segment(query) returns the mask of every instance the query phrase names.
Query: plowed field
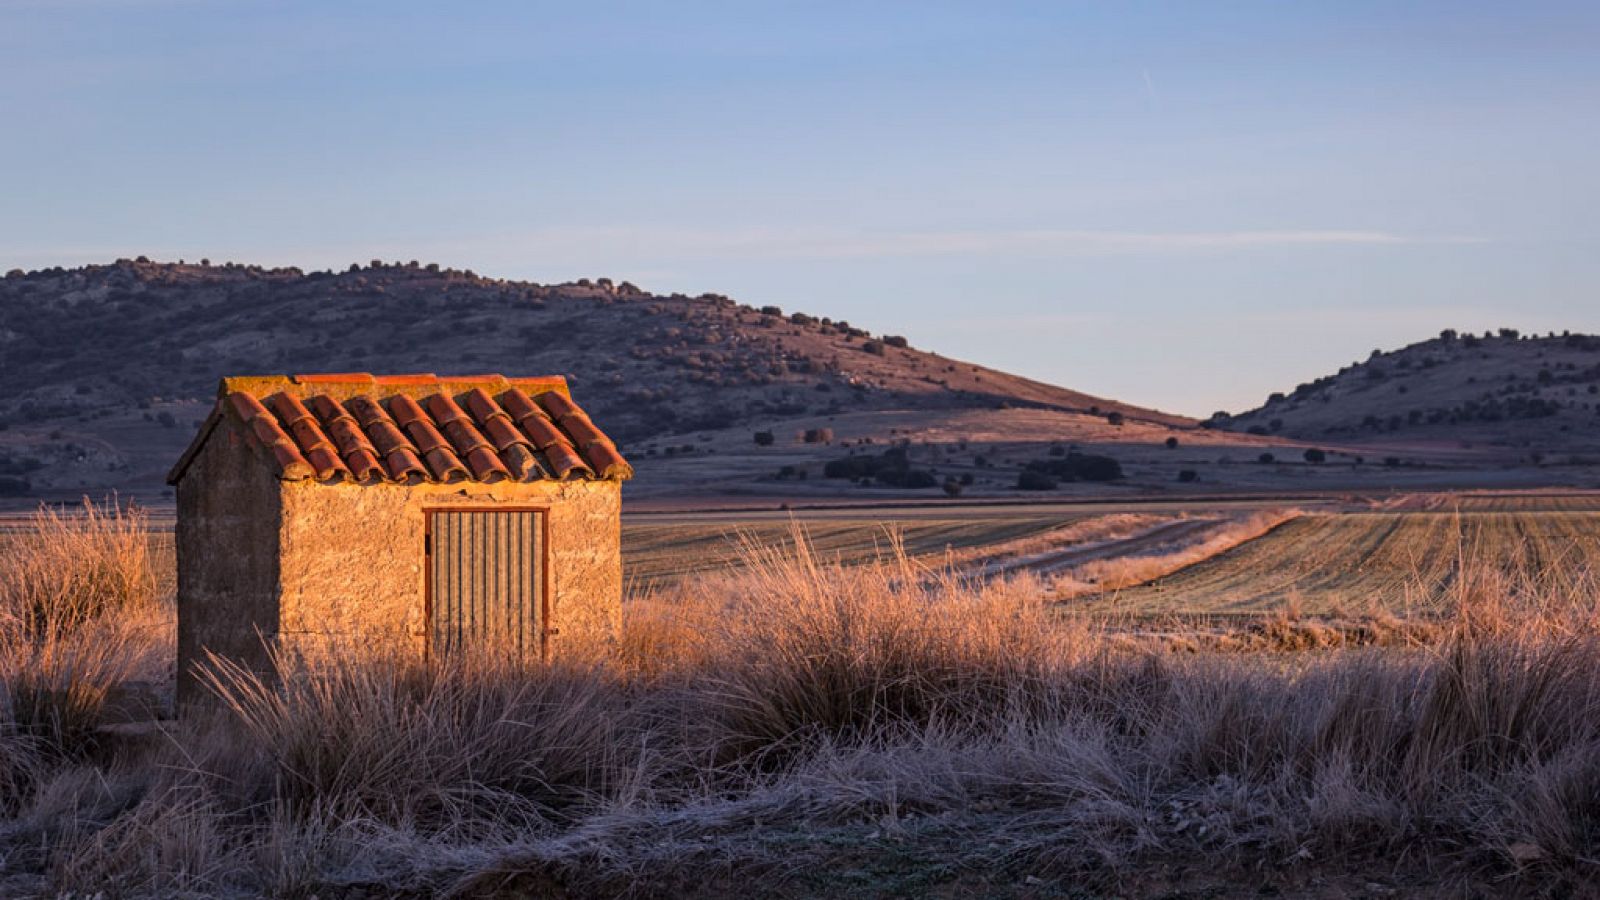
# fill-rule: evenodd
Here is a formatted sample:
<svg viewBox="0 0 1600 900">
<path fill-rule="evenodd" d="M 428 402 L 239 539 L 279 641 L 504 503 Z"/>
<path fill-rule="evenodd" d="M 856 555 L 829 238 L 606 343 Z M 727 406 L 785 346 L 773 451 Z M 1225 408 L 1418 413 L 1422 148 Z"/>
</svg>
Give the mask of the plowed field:
<svg viewBox="0 0 1600 900">
<path fill-rule="evenodd" d="M 1600 563 L 1600 513 L 1541 510 L 1537 512 L 1419 512 L 1310 515 L 1288 522 L 1268 534 L 1153 583 L 1098 598 L 1094 603 L 1130 613 L 1258 613 L 1290 608 L 1316 615 L 1356 612 L 1380 607 L 1398 613 L 1424 613 L 1444 608 L 1463 584 L 1487 576 L 1534 582 L 1558 589 L 1584 583 Z"/>
</svg>

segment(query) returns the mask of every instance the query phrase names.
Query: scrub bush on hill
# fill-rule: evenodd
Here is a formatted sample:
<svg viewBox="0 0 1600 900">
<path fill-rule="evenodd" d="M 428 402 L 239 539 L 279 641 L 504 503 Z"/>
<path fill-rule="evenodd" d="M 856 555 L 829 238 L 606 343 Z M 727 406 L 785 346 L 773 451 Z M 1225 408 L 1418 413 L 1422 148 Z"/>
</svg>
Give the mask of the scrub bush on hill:
<svg viewBox="0 0 1600 900">
<path fill-rule="evenodd" d="M 1058 482 L 1046 473 L 1030 469 L 1025 469 L 1019 474 L 1016 487 L 1020 490 L 1038 491 L 1047 490 L 1053 490 L 1058 486 Z"/>
<path fill-rule="evenodd" d="M 897 447 L 876 455 L 867 454 L 850 456 L 830 461 L 824 465 L 824 477 L 854 480 L 871 479 L 887 486 L 918 489 L 935 487 L 940 483 L 930 472 L 912 467 L 906 449 Z"/>
<path fill-rule="evenodd" d="M 1064 456 L 1032 461 L 1026 465 L 1025 470 L 1042 474 L 1061 482 L 1089 481 L 1098 482 L 1114 481 L 1123 478 L 1122 467 L 1118 461 L 1107 455 L 1080 453 L 1073 451 Z"/>
</svg>

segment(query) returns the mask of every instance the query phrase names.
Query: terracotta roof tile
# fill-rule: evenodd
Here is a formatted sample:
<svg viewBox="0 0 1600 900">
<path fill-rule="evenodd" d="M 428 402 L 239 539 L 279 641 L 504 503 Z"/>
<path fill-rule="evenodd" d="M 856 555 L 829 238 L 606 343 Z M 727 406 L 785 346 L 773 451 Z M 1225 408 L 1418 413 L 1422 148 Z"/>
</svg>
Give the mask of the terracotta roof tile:
<svg viewBox="0 0 1600 900">
<path fill-rule="evenodd" d="M 558 423 L 577 447 L 585 447 L 598 442 L 610 443 L 604 435 L 586 416 L 580 413 L 574 413 L 561 418 Z"/>
<path fill-rule="evenodd" d="M 345 463 L 356 480 L 364 482 L 373 482 L 385 480 L 388 474 L 372 450 L 361 448 L 345 454 Z"/>
<path fill-rule="evenodd" d="M 550 468 L 555 474 L 557 478 L 564 479 L 576 474 L 590 474 L 589 468 L 582 458 L 570 444 L 557 443 L 545 448 L 542 452 Z"/>
<path fill-rule="evenodd" d="M 511 473 L 496 454 L 496 449 L 474 425 L 471 419 L 454 401 L 444 394 L 433 394 L 426 399 L 426 409 L 441 426 L 452 447 L 464 461 L 476 479 L 482 481 L 497 481 L 509 478 Z"/>
<path fill-rule="evenodd" d="M 587 448 L 584 453 L 592 469 L 599 477 L 609 479 L 624 479 L 632 476 L 632 469 L 615 446 L 608 441 L 596 443 Z"/>
<path fill-rule="evenodd" d="M 571 446 L 571 442 L 554 423 L 547 419 L 536 416 L 530 416 L 519 423 L 532 444 L 539 449 L 546 449 L 552 446 L 560 445 Z"/>
<path fill-rule="evenodd" d="M 324 395 L 318 395 L 311 398 L 311 408 L 342 456 L 345 464 L 354 478 L 359 481 L 370 482 L 384 480 L 388 474 L 378 459 L 377 451 L 357 421 L 337 399 Z"/>
<path fill-rule="evenodd" d="M 624 479 L 632 477 L 633 471 L 613 442 L 598 428 L 581 408 L 567 396 L 551 392 L 539 395 L 538 401 L 563 432 L 571 439 L 585 459 L 590 469 L 600 477 Z"/>
<path fill-rule="evenodd" d="M 519 422 L 531 416 L 542 418 L 549 418 L 543 410 L 530 396 L 520 389 L 512 388 L 504 393 L 501 398 L 501 406 L 512 417 Z"/>
<path fill-rule="evenodd" d="M 514 445 L 521 445 L 532 449 L 532 445 L 527 436 L 517 429 L 508 416 L 503 415 L 491 419 L 483 424 L 483 431 L 496 450 L 503 452 Z"/>
<path fill-rule="evenodd" d="M 499 417 L 509 418 L 509 414 L 485 391 L 481 388 L 475 388 L 464 395 L 464 402 L 476 421 L 482 424 Z"/>
<path fill-rule="evenodd" d="M 385 463 L 391 478 L 395 481 L 407 484 L 418 484 L 428 480 L 428 471 L 413 449 L 400 448 L 386 456 Z"/>
<path fill-rule="evenodd" d="M 423 458 L 435 481 L 451 483 L 467 480 L 470 474 L 468 470 L 448 447 L 442 444 L 433 449 L 424 451 Z"/>
<path fill-rule="evenodd" d="M 517 443 L 499 450 L 500 458 L 513 477 L 518 480 L 534 480 L 543 477 L 544 473 L 532 448 L 525 444 Z"/>
<path fill-rule="evenodd" d="M 552 419 L 560 419 L 566 416 L 579 411 L 577 406 L 566 397 L 558 394 L 543 394 L 538 397 L 539 403 Z"/>
<path fill-rule="evenodd" d="M 229 403 L 257 441 L 271 453 L 282 477 L 293 480 L 308 478 L 315 474 L 315 469 L 302 455 L 292 440 L 267 408 L 256 397 L 245 395 L 229 396 Z"/>
<path fill-rule="evenodd" d="M 466 454 L 465 460 L 474 478 L 479 481 L 490 482 L 505 480 L 511 477 L 511 473 L 493 449 L 488 444 L 481 444 Z"/>
<path fill-rule="evenodd" d="M 428 396 L 425 401 L 426 410 L 432 416 L 432 420 L 440 426 L 462 421 L 468 421 L 466 414 L 449 396 L 441 393 L 436 393 Z"/>
<path fill-rule="evenodd" d="M 288 480 L 387 482 L 530 480 L 580 477 L 622 480 L 633 472 L 613 443 L 568 395 L 564 379 L 485 376 L 388 375 L 342 374 L 225 378 L 213 420 L 229 411 L 268 455 L 279 477 Z M 169 477 L 174 484 L 212 429 L 206 428 Z"/>
<path fill-rule="evenodd" d="M 279 468 L 280 476 L 286 480 L 300 480 L 311 477 L 315 473 L 312 467 L 289 443 L 277 443 L 268 447 Z"/>
</svg>

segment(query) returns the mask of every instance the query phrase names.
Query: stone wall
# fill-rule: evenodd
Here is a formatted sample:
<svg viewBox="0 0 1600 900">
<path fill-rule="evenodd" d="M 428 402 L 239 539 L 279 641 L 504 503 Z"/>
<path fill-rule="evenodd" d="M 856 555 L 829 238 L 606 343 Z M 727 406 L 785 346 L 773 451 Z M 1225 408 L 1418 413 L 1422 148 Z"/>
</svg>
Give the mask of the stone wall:
<svg viewBox="0 0 1600 900">
<path fill-rule="evenodd" d="M 461 505 L 502 505 L 548 507 L 550 626 L 559 631 L 549 642 L 553 655 L 566 647 L 592 647 L 613 641 L 621 625 L 620 486 L 617 482 L 521 482 L 402 485 L 321 484 L 308 482 L 281 482 L 283 508 L 281 630 L 284 646 L 318 654 L 356 640 L 365 647 L 392 645 L 420 654 L 426 646 L 425 583 L 425 509 Z"/>
<path fill-rule="evenodd" d="M 206 695 L 193 678 L 193 665 L 203 662 L 208 649 L 263 673 L 270 666 L 266 646 L 278 632 L 280 482 L 269 473 L 267 465 L 228 422 L 222 422 L 200 450 L 176 488 L 177 514 L 175 541 L 177 560 L 177 700 L 180 707 Z"/>
</svg>

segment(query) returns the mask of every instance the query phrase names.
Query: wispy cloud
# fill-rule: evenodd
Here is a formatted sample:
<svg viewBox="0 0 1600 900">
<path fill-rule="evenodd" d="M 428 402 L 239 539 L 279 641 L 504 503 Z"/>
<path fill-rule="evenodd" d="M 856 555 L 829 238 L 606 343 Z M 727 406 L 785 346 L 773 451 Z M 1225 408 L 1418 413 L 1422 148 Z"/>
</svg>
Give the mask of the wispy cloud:
<svg viewBox="0 0 1600 900">
<path fill-rule="evenodd" d="M 1152 106 L 1159 107 L 1161 103 L 1160 97 L 1148 69 L 1140 69 L 1147 96 Z"/>
</svg>

